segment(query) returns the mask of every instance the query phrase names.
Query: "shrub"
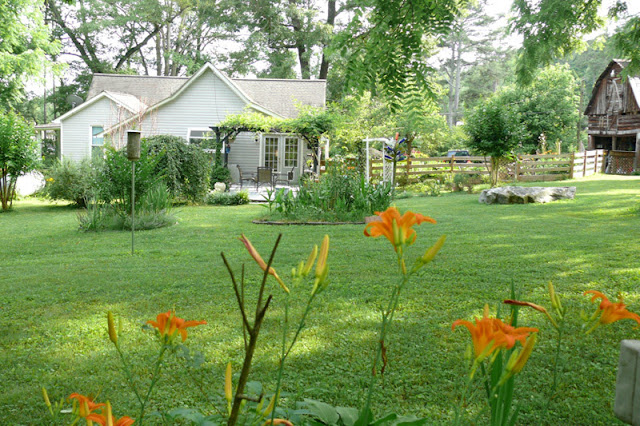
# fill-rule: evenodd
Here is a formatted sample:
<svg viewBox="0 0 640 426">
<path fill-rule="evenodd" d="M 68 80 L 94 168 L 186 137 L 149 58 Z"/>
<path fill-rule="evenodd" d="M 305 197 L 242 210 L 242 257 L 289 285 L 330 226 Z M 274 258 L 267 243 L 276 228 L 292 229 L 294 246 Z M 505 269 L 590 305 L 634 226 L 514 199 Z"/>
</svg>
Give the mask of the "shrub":
<svg viewBox="0 0 640 426">
<path fill-rule="evenodd" d="M 221 165 L 214 165 L 211 172 L 210 184 L 212 189 L 215 184 L 216 183 L 220 182 L 224 183 L 228 187 L 231 180 L 231 175 L 229 169 Z"/>
<path fill-rule="evenodd" d="M 132 164 L 127 158 L 125 150 L 118 150 L 108 145 L 105 149 L 105 158 L 100 177 L 100 180 L 103 186 L 100 191 L 101 197 L 105 202 L 113 204 L 115 208 L 121 212 L 127 213 L 131 211 L 131 192 Z M 141 158 L 136 162 L 135 171 L 135 201 L 137 205 L 140 200 L 148 190 L 164 177 L 156 174 L 156 168 L 160 158 L 156 156 L 149 150 L 145 140 L 143 139 L 141 149 Z"/>
<path fill-rule="evenodd" d="M 147 148 L 151 156 L 156 157 L 157 164 L 154 169 L 155 173 L 163 178 L 171 195 L 175 199 L 183 199 L 194 202 L 203 201 L 209 185 L 209 176 L 210 168 L 207 155 L 200 147 L 188 144 L 186 140 L 180 137 L 168 135 L 158 135 L 146 139 Z"/>
<path fill-rule="evenodd" d="M 108 204 L 98 201 L 95 197 L 84 199 L 86 208 L 77 214 L 77 219 L 79 224 L 79 228 L 84 231 L 99 231 L 113 227 L 115 217 L 115 213 L 112 207 Z"/>
<path fill-rule="evenodd" d="M 57 161 L 50 170 L 46 173 L 47 177 L 44 192 L 51 200 L 63 200 L 71 202 L 81 207 L 85 206 L 87 200 L 100 197 L 97 176 L 99 169 L 95 162 L 87 159 L 77 162 L 66 159 L 61 161 Z"/>
<path fill-rule="evenodd" d="M 247 191 L 240 191 L 235 193 L 223 192 L 219 192 L 215 191 L 208 194 L 205 199 L 206 204 L 213 205 L 242 205 L 250 203 L 249 197 Z"/>
</svg>

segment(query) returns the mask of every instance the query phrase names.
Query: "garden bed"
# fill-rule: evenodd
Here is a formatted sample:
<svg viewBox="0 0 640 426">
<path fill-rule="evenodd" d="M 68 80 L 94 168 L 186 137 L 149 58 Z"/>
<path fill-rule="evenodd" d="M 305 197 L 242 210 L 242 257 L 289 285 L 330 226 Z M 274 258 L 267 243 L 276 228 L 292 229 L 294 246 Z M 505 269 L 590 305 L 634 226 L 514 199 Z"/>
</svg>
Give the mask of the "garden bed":
<svg viewBox="0 0 640 426">
<path fill-rule="evenodd" d="M 365 221 L 349 222 L 336 222 L 314 221 L 307 221 L 309 222 L 301 221 L 278 221 L 258 220 L 254 220 L 251 222 L 255 224 L 272 225 L 316 225 L 314 226 L 321 225 L 358 225 L 365 224 Z"/>
</svg>

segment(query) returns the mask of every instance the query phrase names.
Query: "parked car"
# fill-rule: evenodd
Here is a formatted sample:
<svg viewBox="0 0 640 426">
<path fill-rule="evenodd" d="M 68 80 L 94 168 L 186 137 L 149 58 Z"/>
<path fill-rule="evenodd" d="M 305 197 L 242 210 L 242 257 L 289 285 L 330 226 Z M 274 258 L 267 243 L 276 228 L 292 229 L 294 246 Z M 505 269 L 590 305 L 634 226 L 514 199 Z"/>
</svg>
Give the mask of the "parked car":
<svg viewBox="0 0 640 426">
<path fill-rule="evenodd" d="M 449 158 L 453 157 L 470 156 L 470 154 L 468 150 L 449 150 L 447 153 L 447 157 Z M 469 162 L 471 161 L 459 160 L 455 160 L 456 163 L 464 163 Z"/>
</svg>

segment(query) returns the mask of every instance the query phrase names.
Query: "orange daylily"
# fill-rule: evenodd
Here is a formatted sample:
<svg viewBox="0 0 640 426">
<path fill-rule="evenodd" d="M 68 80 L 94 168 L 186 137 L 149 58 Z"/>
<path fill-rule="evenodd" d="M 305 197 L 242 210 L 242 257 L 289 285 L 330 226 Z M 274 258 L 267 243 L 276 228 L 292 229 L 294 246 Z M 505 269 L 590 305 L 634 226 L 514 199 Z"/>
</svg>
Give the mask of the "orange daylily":
<svg viewBox="0 0 640 426">
<path fill-rule="evenodd" d="M 242 234 L 240 240 L 244 244 L 246 248 L 249 253 L 264 272 L 267 270 L 267 265 L 254 247 L 244 234 Z M 289 293 L 289 289 L 287 287 L 278 275 L 273 267 L 269 267 L 268 274 L 272 275 L 276 280 L 285 292 Z"/>
<path fill-rule="evenodd" d="M 147 323 L 158 329 L 159 332 L 162 337 L 167 336 L 167 339 L 171 340 L 178 331 L 181 335 L 183 343 L 187 337 L 187 332 L 185 328 L 200 325 L 207 324 L 206 321 L 186 321 L 183 319 L 175 316 L 175 313 L 171 311 L 167 311 L 166 313 L 162 313 L 157 316 L 156 321 L 147 321 Z"/>
<path fill-rule="evenodd" d="M 91 397 L 86 396 L 76 393 L 72 393 L 69 397 L 69 399 L 77 399 L 78 403 L 78 410 L 76 414 L 80 417 L 86 418 L 105 405 L 104 403 L 95 403 Z"/>
<path fill-rule="evenodd" d="M 365 228 L 364 235 L 373 237 L 384 236 L 393 244 L 394 250 L 398 251 L 398 247 L 405 245 L 410 245 L 414 243 L 416 238 L 416 231 L 411 228 L 415 225 L 419 225 L 424 222 L 437 223 L 433 218 L 409 211 L 401 215 L 396 207 L 391 206 L 383 212 L 374 212 L 383 220 L 369 223 Z"/>
<path fill-rule="evenodd" d="M 591 302 L 601 299 L 598 309 L 602 312 L 598 323 L 596 326 L 600 324 L 609 324 L 624 319 L 631 319 L 635 321 L 640 325 L 640 316 L 627 310 L 626 306 L 623 302 L 622 297 L 619 298 L 619 302 L 615 303 L 609 301 L 607 297 L 601 292 L 594 290 L 589 290 L 583 294 L 594 294 L 591 298 Z M 594 327 L 589 332 L 596 328 Z"/>
<path fill-rule="evenodd" d="M 106 415 L 98 414 L 92 414 L 86 418 L 97 423 L 103 426 L 128 426 L 132 425 L 136 421 L 127 416 L 122 417 L 118 420 L 114 420 L 110 403 L 107 400 L 106 407 Z"/>
<path fill-rule="evenodd" d="M 482 319 L 475 318 L 475 324 L 465 320 L 457 320 L 452 325 L 452 330 L 459 325 L 465 325 L 471 334 L 476 359 L 483 358 L 487 356 L 497 349 L 502 348 L 511 349 L 518 340 L 523 346 L 531 332 L 538 332 L 537 328 L 521 327 L 516 328 L 503 322 L 499 319 L 489 317 L 489 312 L 487 304 L 484 310 L 484 314 Z"/>
</svg>

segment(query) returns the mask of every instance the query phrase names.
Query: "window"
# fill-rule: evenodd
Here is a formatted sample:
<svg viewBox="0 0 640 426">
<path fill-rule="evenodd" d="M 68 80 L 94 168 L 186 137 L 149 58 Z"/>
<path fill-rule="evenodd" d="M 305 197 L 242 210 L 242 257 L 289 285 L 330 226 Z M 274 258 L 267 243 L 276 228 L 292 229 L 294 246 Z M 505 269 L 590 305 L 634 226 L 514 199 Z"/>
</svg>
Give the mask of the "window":
<svg viewBox="0 0 640 426">
<path fill-rule="evenodd" d="M 212 130 L 208 129 L 190 129 L 188 136 L 188 142 L 191 144 L 197 145 L 205 149 L 215 149 L 215 145 L 216 139 L 215 135 Z"/>
<path fill-rule="evenodd" d="M 92 158 L 101 157 L 103 156 L 104 137 L 98 137 L 97 135 L 103 132 L 104 128 L 101 126 L 91 126 L 91 152 Z"/>
<path fill-rule="evenodd" d="M 265 140 L 265 155 L 264 153 L 265 162 L 264 166 L 273 169 L 278 169 L 278 137 L 266 137 Z"/>
<path fill-rule="evenodd" d="M 284 160 L 284 168 L 297 167 L 298 165 L 298 138 L 286 138 L 285 141 L 284 151 L 285 155 Z"/>
</svg>

